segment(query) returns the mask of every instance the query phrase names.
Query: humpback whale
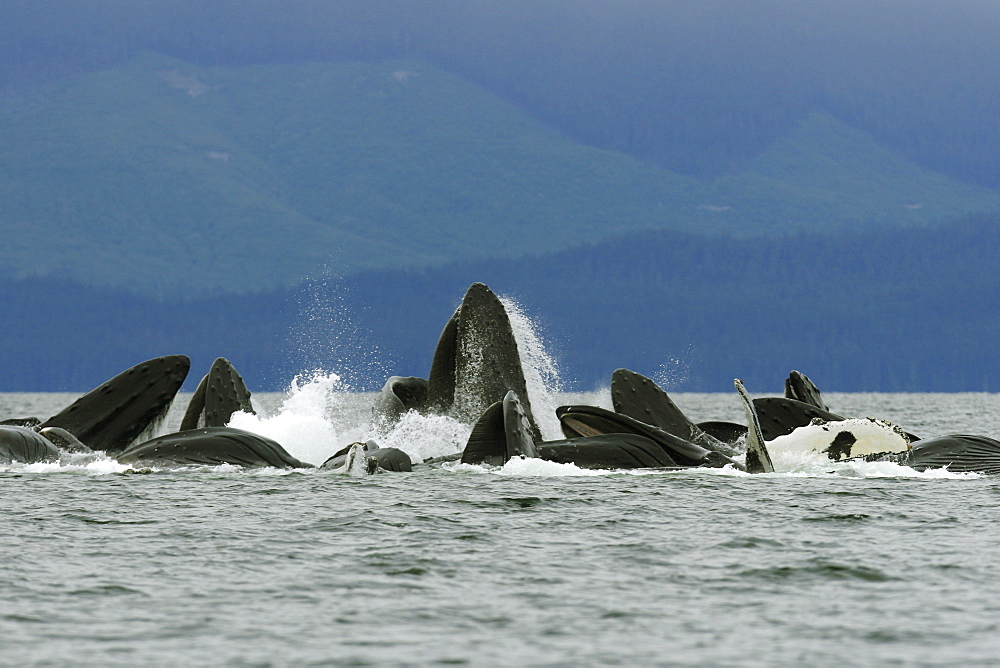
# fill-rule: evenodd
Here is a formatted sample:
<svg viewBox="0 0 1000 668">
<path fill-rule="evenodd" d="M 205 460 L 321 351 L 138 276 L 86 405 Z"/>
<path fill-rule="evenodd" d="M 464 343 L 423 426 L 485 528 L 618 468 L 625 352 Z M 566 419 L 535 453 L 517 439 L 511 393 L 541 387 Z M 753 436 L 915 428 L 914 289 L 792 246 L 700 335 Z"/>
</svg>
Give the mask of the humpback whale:
<svg viewBox="0 0 1000 668">
<path fill-rule="evenodd" d="M 364 443 L 358 442 L 349 445 L 334 454 L 321 464 L 320 469 L 332 469 L 357 475 L 359 471 L 365 471 L 370 474 L 381 471 L 394 472 L 407 472 L 412 471 L 412 461 L 406 453 L 396 448 L 381 448 L 374 441 L 370 440 Z"/>
<path fill-rule="evenodd" d="M 938 468 L 946 468 L 952 472 L 972 472 L 986 474 L 1000 474 L 1000 441 L 988 437 L 969 435 L 956 434 L 930 438 L 913 443 L 910 450 L 891 460 L 921 471 Z"/>
<path fill-rule="evenodd" d="M 696 424 L 697 427 L 721 442 L 733 447 L 746 436 L 747 430 L 745 425 L 726 421 L 704 421 Z"/>
<path fill-rule="evenodd" d="M 953 472 L 971 472 L 985 474 L 1000 474 L 1000 441 L 982 436 L 955 434 L 924 439 L 909 443 L 905 433 L 897 428 L 899 437 L 908 445 L 903 450 L 894 452 L 866 452 L 854 457 L 870 461 L 889 461 L 921 471 L 944 467 Z M 747 437 L 747 472 L 773 472 L 769 451 L 771 446 L 765 443 L 760 421 L 755 408 L 756 404 L 750 400 L 741 382 L 737 379 L 734 383 L 742 399 L 750 428 Z M 801 427 L 792 431 L 792 437 L 800 433 Z M 779 436 L 776 442 L 785 436 Z"/>
<path fill-rule="evenodd" d="M 40 430 L 52 427 L 63 428 L 92 450 L 102 450 L 112 455 L 119 453 L 152 431 L 165 417 L 190 368 L 190 359 L 183 355 L 170 355 L 149 360 L 136 365 L 119 374 L 82 396 L 61 412 L 38 425 Z"/>
<path fill-rule="evenodd" d="M 148 463 L 169 463 L 181 465 L 217 465 L 226 463 L 249 467 L 304 468 L 314 468 L 311 464 L 302 462 L 292 456 L 279 444 L 271 439 L 246 431 L 229 427 L 208 427 L 169 434 L 129 447 L 118 455 L 117 460 L 123 464 Z"/>
<path fill-rule="evenodd" d="M 236 411 L 253 412 L 252 397 L 241 376 L 228 360 L 220 357 L 215 360 L 208 373 L 202 378 L 187 408 L 179 431 L 131 445 L 118 453 L 117 460 L 123 464 L 152 463 L 163 465 L 210 465 L 230 464 L 247 467 L 315 468 L 289 454 L 283 446 L 272 439 L 247 431 L 226 426 Z M 337 453 L 324 464 L 325 468 L 347 467 L 351 471 L 363 471 L 369 464 L 372 470 L 410 471 L 411 462 L 406 454 L 394 448 L 379 449 L 373 442 L 369 449 L 348 447 Z"/>
<path fill-rule="evenodd" d="M 90 453 L 94 451 L 84 444 L 72 434 L 66 430 L 58 427 L 47 427 L 39 430 L 39 433 L 56 446 L 61 451 L 73 453 Z"/>
<path fill-rule="evenodd" d="M 667 394 L 654 381 L 636 372 L 625 369 L 618 369 L 612 373 L 611 384 L 611 392 L 613 407 L 616 412 L 661 429 L 683 439 L 700 445 L 710 450 L 722 451 L 727 450 L 724 441 L 712 435 L 691 421 L 674 403 Z"/>
<path fill-rule="evenodd" d="M 533 437 L 541 441 L 541 434 L 533 418 L 520 356 L 508 314 L 497 296 L 483 283 L 474 283 L 468 289 L 459 305 L 443 329 L 434 354 L 428 379 L 394 376 L 387 381 L 375 403 L 374 410 L 382 419 L 393 420 L 408 410 L 445 414 L 467 422 L 475 420 L 494 403 L 502 401 L 508 391 L 513 390 L 521 399 L 522 409 L 529 418 Z"/>
<path fill-rule="evenodd" d="M 726 456 L 682 439 L 628 417 L 593 407 L 578 406 L 562 407 L 556 410 L 568 439 L 536 443 L 531 435 L 530 418 L 523 409 L 515 392 L 509 391 L 502 402 L 497 402 L 484 412 L 474 428 L 461 458 L 462 463 L 501 465 L 514 456 L 532 457 L 562 463 L 572 463 L 582 468 L 621 469 L 638 468 L 688 468 L 694 466 L 711 466 L 738 465 Z"/>
<path fill-rule="evenodd" d="M 235 411 L 254 412 L 251 395 L 239 373 L 227 359 L 220 357 L 214 361 L 208 373 L 201 379 L 188 405 L 179 431 L 134 444 L 117 454 L 117 460 L 122 464 L 151 463 L 181 465 L 210 465 L 231 464 L 247 467 L 314 468 L 311 464 L 302 462 L 291 455 L 276 441 L 254 433 L 226 426 Z"/>
<path fill-rule="evenodd" d="M 626 434 L 573 438 L 565 440 L 535 443 L 526 427 L 527 418 L 515 393 L 510 390 L 502 402 L 497 402 L 487 410 L 476 424 L 461 457 L 462 463 L 500 465 L 517 456 L 536 458 L 563 463 L 572 463 L 582 468 L 632 468 L 673 467 L 677 465 L 658 444 L 640 435 Z"/>
<path fill-rule="evenodd" d="M 429 389 L 427 380 L 419 377 L 410 377 L 392 376 L 387 380 L 382 389 L 376 397 L 373 407 L 374 414 L 389 422 L 396 422 L 405 413 L 409 410 L 425 411 L 428 406 Z"/>
<path fill-rule="evenodd" d="M 822 397 L 820 391 L 812 381 L 804 374 L 796 370 L 792 370 L 785 381 L 785 394 L 786 398 L 800 401 L 811 405 L 821 410 L 827 411 L 829 409 Z"/>
<path fill-rule="evenodd" d="M 910 440 L 901 428 L 887 421 L 873 418 L 849 418 L 844 420 L 828 422 L 819 420 L 795 430 L 791 433 L 768 441 L 768 448 L 770 453 L 811 453 L 823 455 L 832 461 L 841 461 L 886 453 L 899 453 L 910 449 Z"/>
<path fill-rule="evenodd" d="M 742 401 L 748 426 L 746 438 L 746 452 L 745 465 L 747 473 L 769 473 L 775 471 L 766 447 L 756 410 L 740 379 L 734 379 L 734 385 Z"/>
<path fill-rule="evenodd" d="M 710 449 L 732 455 L 737 453 L 736 445 L 746 434 L 746 427 L 736 423 L 717 421 L 694 423 L 679 409 L 664 390 L 648 377 L 627 369 L 618 369 L 611 375 L 611 394 L 614 411 L 659 428 L 667 432 Z"/>
<path fill-rule="evenodd" d="M 339 453 L 325 461 L 320 468 L 331 470 L 335 472 L 349 475 L 353 477 L 360 477 L 378 472 L 378 465 L 366 456 L 366 443 L 356 442 L 351 444 Z"/>
<path fill-rule="evenodd" d="M 626 415 L 598 407 L 590 406 L 577 405 L 559 407 L 556 412 L 565 435 L 570 438 L 584 436 L 592 436 L 616 434 L 631 434 L 644 436 L 659 445 L 677 465 L 688 467 L 719 467 L 730 465 L 739 467 L 738 463 L 734 461 L 720 450 L 708 448 Z"/>
<path fill-rule="evenodd" d="M 817 419 L 811 424 L 797 428 L 789 434 L 781 435 L 774 439 L 767 438 L 758 413 L 758 404 L 751 400 L 742 382 L 736 378 L 734 385 L 742 401 L 748 424 L 746 459 L 747 471 L 753 473 L 774 472 L 772 454 L 780 451 L 810 453 L 825 457 L 832 461 L 841 461 L 855 458 L 880 457 L 905 452 L 910 448 L 910 443 L 902 429 L 887 422 L 868 418 L 831 421 Z"/>
<path fill-rule="evenodd" d="M 798 428 L 807 426 L 815 422 L 840 422 L 851 419 L 797 400 L 778 397 L 760 397 L 752 400 L 760 417 L 763 432 L 767 440 L 772 440 L 791 433 Z M 904 431 L 907 441 L 915 442 L 921 439 L 909 431 Z"/>
<path fill-rule="evenodd" d="M 60 456 L 59 449 L 44 436 L 30 428 L 11 425 L 0 425 L 0 464 L 21 463 L 30 463 L 58 461 Z"/>
<path fill-rule="evenodd" d="M 162 422 L 189 370 L 190 361 L 185 355 L 171 355 L 145 361 L 119 374 L 82 396 L 58 414 L 42 422 L 32 418 L 20 418 L 8 421 L 16 424 L 0 425 L 0 463 L 58 461 L 61 451 L 78 452 L 102 450 L 125 464 L 145 462 L 216 465 L 226 463 L 248 466 L 307 468 L 312 467 L 291 456 L 281 445 L 270 439 L 248 432 L 223 426 L 237 410 L 252 410 L 249 392 L 235 368 L 225 358 L 218 358 L 201 382 L 185 415 L 185 421 L 205 424 L 209 427 L 187 429 L 148 440 L 142 438 Z M 15 425 L 28 424 L 30 428 Z"/>
<path fill-rule="evenodd" d="M 815 443 L 829 449 L 830 459 L 847 458 L 854 455 L 872 453 L 863 445 L 851 448 L 860 440 L 871 445 L 883 435 L 886 451 L 898 451 L 903 435 L 911 443 L 919 438 L 880 420 L 847 418 L 829 411 L 819 390 L 809 378 L 800 372 L 793 370 L 785 381 L 785 397 L 760 397 L 752 400 L 764 440 L 770 442 L 790 434 L 798 428 L 811 425 L 855 421 L 844 428 L 850 430 L 836 443 L 824 443 L 824 434 L 816 433 Z M 747 435 L 747 427 L 730 422 L 707 422 L 696 424 L 686 417 L 663 390 L 652 380 L 632 371 L 619 368 L 612 376 L 612 399 L 616 411 L 661 428 L 666 431 L 709 448 L 733 454 L 732 445 Z M 820 431 L 829 431 L 830 427 L 820 427 Z M 798 434 L 799 448 L 803 434 Z M 778 443 L 779 450 L 786 443 Z"/>
<path fill-rule="evenodd" d="M 841 418 L 813 405 L 792 399 L 780 399 L 778 405 L 790 411 L 812 412 L 815 416 L 807 423 L 784 434 L 784 427 L 775 437 L 768 437 L 768 431 L 760 417 L 761 407 L 772 410 L 776 404 L 769 398 L 751 401 L 741 381 L 737 378 L 734 383 L 743 403 L 748 423 L 746 468 L 750 472 L 770 472 L 774 470 L 770 454 L 783 451 L 819 454 L 833 461 L 862 458 L 880 458 L 898 455 L 910 450 L 910 438 L 901 428 L 886 421 L 872 418 Z M 833 419 L 826 419 L 820 415 L 830 415 Z"/>
<path fill-rule="evenodd" d="M 476 464 L 484 463 L 498 466 L 502 465 L 512 457 L 519 456 L 534 458 L 538 456 L 531 428 L 526 423 L 529 419 L 521 407 L 516 393 L 512 390 L 507 392 L 503 400 L 495 403 L 485 410 L 474 426 L 461 457 L 461 463 Z"/>
<path fill-rule="evenodd" d="M 754 406 L 760 421 L 763 436 L 767 440 L 773 440 L 778 437 L 790 434 L 797 428 L 809 425 L 815 420 L 826 422 L 843 421 L 845 417 L 817 407 L 812 404 L 793 399 L 782 397 L 759 397 L 752 400 Z"/>
<path fill-rule="evenodd" d="M 185 355 L 170 355 L 141 362 L 108 380 L 82 396 L 57 414 L 43 421 L 33 417 L 7 419 L 0 423 L 0 463 L 18 462 L 58 461 L 60 451 L 79 452 L 102 450 L 114 454 L 139 441 L 163 420 L 188 372 L 190 361 Z"/>
<path fill-rule="evenodd" d="M 240 375 L 228 360 L 220 357 L 215 360 L 207 374 L 202 378 L 190 400 L 179 430 L 184 431 L 201 427 L 218 427 L 227 425 L 235 412 L 241 411 L 255 414 L 251 399 L 251 394 Z"/>
</svg>

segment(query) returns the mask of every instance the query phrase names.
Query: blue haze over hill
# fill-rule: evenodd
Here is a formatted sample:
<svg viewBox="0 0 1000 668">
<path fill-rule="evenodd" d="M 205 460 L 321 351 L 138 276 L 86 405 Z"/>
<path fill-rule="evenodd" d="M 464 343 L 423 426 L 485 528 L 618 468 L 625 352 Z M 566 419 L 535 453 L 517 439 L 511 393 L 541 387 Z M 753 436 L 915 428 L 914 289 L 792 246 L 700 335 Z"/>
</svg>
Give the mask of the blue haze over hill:
<svg viewBox="0 0 1000 668">
<path fill-rule="evenodd" d="M 919 167 L 825 113 L 811 113 L 735 172 L 714 177 L 680 174 L 621 153 L 577 143 L 475 84 L 420 62 L 271 65 L 206 69 L 145 52 L 114 68 L 80 76 L 25 98 L 12 98 L 0 113 L 4 153 L 0 158 L 3 244 L 0 254 L 4 277 L 47 275 L 174 298 L 260 290 L 293 285 L 331 264 L 341 271 L 423 266 L 478 257 L 515 257 L 606 240 L 636 230 L 668 230 L 748 237 L 819 231 L 832 234 L 889 226 L 928 225 L 971 213 L 1000 210 L 1000 194 Z"/>
<path fill-rule="evenodd" d="M 0 7 L 0 303 L 21 325 L 6 335 L 2 389 L 83 389 L 144 356 L 176 352 L 229 357 L 262 386 L 272 389 L 309 364 L 345 364 L 332 342 L 357 326 L 372 332 L 356 345 L 386 352 L 379 364 L 354 359 L 359 387 L 377 384 L 381 373 L 425 373 L 433 342 L 465 284 L 484 279 L 553 325 L 574 330 L 556 341 L 570 382 L 592 385 L 618 365 L 649 372 L 678 359 L 686 389 L 724 389 L 736 373 L 765 382 L 795 366 L 838 389 L 995 389 L 985 335 L 996 327 L 996 227 L 1000 219 L 1000 82 L 999 14 L 991 2 L 924 3 L 662 2 L 328 2 L 58 1 L 43 5 L 15 0 Z M 298 284 L 339 273 L 339 321 L 309 335 L 326 353 L 302 355 L 308 320 Z M 53 329 L 53 313 L 74 325 Z"/>
</svg>

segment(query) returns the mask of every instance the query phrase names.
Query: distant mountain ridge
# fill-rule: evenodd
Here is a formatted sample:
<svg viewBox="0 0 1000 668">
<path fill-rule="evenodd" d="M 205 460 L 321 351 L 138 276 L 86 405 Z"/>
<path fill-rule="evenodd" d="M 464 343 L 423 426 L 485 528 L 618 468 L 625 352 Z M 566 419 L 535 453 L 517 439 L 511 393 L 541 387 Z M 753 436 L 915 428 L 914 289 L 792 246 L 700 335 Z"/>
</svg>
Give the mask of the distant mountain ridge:
<svg viewBox="0 0 1000 668">
<path fill-rule="evenodd" d="M 824 391 L 1000 391 L 1000 364 L 993 335 L 1000 327 L 1000 273 L 995 270 L 1000 240 L 1000 214 L 967 219 L 947 229 L 886 230 L 835 237 L 815 234 L 768 239 L 716 239 L 676 232 L 640 232 L 612 242 L 522 259 L 469 261 L 416 270 L 367 270 L 345 278 L 325 277 L 297 287 L 252 295 L 163 300 L 49 279 L 0 280 L 0 311 L 11 320 L 0 345 L 0 391 L 86 390 L 128 366 L 153 356 L 181 352 L 193 358 L 190 391 L 218 355 L 234 361 L 253 391 L 281 390 L 299 373 L 319 369 L 334 372 L 352 389 L 377 390 L 389 375 L 427 375 L 441 330 L 471 282 L 483 281 L 530 317 L 559 367 L 565 390 L 605 387 L 614 368 L 627 367 L 657 379 L 670 391 L 732 391 L 732 378 L 739 377 L 760 392 L 781 392 L 783 377 L 793 368 L 809 374 Z"/>
<path fill-rule="evenodd" d="M 813 230 L 831 234 L 890 226 L 928 226 L 974 212 L 1000 211 L 1000 194 L 921 169 L 830 116 L 814 112 L 735 173 L 707 181 L 661 169 L 622 154 L 578 144 L 474 84 L 421 62 L 299 64 L 207 69 L 146 52 L 123 65 L 79 78 L 26 100 L 0 102 L 0 213 L 0 279 L 45 276 L 167 297 L 256 292 L 294 284 L 328 267 L 337 272 L 430 266 L 455 261 L 557 252 L 583 244 L 598 244 L 641 230 L 668 230 L 717 235 L 774 236 Z"/>
</svg>

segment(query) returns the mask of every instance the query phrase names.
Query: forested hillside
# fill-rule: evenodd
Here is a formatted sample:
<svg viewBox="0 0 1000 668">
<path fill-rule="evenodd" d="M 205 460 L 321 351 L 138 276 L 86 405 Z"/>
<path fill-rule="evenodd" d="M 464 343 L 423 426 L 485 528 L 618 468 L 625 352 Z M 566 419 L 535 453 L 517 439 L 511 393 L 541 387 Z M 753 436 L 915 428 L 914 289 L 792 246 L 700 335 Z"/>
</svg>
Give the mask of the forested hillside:
<svg viewBox="0 0 1000 668">
<path fill-rule="evenodd" d="M 78 77 L 0 105 L 0 233 L 0 277 L 49 276 L 168 298 L 254 292 L 293 285 L 330 264 L 345 274 L 362 269 L 428 266 L 461 259 L 513 257 L 600 242 L 637 230 L 671 230 L 744 237 L 820 231 L 829 234 L 880 227 L 942 224 L 968 213 L 1000 210 L 1000 194 L 919 168 L 827 114 L 810 113 L 738 170 L 718 177 L 688 177 L 620 153 L 579 144 L 475 84 L 421 62 L 271 65 L 208 69 L 145 52 L 116 67 Z"/>
<path fill-rule="evenodd" d="M 686 0 L 541 0 L 498 2 L 491 0 L 370 1 L 366 0 L 214 0 L 8 0 L 0 4 L 0 88 L 21 90 L 67 75 L 100 70 L 126 61 L 142 50 L 156 51 L 206 67 L 313 61 L 382 61 L 400 58 L 423 59 L 480 84 L 582 143 L 620 151 L 677 171 L 716 175 L 739 167 L 813 111 L 821 111 L 863 131 L 923 167 L 998 189 L 1000 182 L 1000 80 L 994 75 L 1000 68 L 1000 14 L 991 0 L 955 0 L 945 3 L 922 0 L 807 2 L 800 1 Z"/>
<path fill-rule="evenodd" d="M 297 373 L 315 368 L 338 372 L 355 388 L 376 389 L 389 374 L 427 375 L 439 332 L 469 284 L 479 279 L 517 302 L 539 328 L 561 368 L 566 387 L 589 388 L 605 383 L 614 367 L 627 366 L 661 380 L 669 389 L 728 391 L 735 375 L 760 391 L 779 391 L 783 377 L 792 367 L 808 373 L 823 389 L 853 391 L 1000 391 L 1000 371 L 993 334 L 1000 328 L 1000 272 L 996 272 L 996 250 L 1000 245 L 1000 218 L 968 219 L 951 230 L 887 231 L 838 239 L 815 235 L 769 240 L 709 240 L 698 236 L 664 232 L 636 235 L 614 243 L 510 261 L 477 262 L 416 271 L 365 272 L 349 279 L 321 278 L 296 290 L 183 302 L 153 300 L 39 279 L 0 282 L 0 310 L 11 317 L 0 358 L 0 390 L 83 390 L 143 358 L 183 351 L 194 358 L 194 377 L 219 354 L 233 360 L 254 390 L 281 389 Z"/>
</svg>

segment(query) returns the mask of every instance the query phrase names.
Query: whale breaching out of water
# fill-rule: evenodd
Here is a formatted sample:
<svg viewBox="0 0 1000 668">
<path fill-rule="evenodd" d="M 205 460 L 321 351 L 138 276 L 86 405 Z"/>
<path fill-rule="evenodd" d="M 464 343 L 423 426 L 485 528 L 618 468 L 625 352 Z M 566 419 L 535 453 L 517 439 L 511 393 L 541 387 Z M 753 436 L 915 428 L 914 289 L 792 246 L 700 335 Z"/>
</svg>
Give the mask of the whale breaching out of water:
<svg viewBox="0 0 1000 668">
<path fill-rule="evenodd" d="M 830 411 L 815 383 L 796 370 L 785 381 L 785 397 L 750 398 L 741 381 L 733 381 L 748 425 L 711 421 L 695 423 L 687 417 L 655 382 L 633 371 L 618 368 L 611 376 L 612 410 L 584 405 L 561 406 L 554 412 L 565 439 L 543 441 L 530 404 L 520 350 L 505 306 L 486 285 L 474 283 L 442 330 L 427 378 L 391 376 L 379 394 L 372 411 L 384 425 L 398 420 L 410 411 L 427 415 L 444 415 L 474 426 L 462 452 L 417 464 L 427 466 L 445 460 L 499 466 L 514 458 L 532 458 L 596 469 L 728 467 L 754 473 L 771 473 L 799 456 L 837 463 L 854 459 L 893 462 L 920 470 L 946 467 L 953 471 L 1000 474 L 1000 441 L 983 436 L 951 435 L 922 439 L 880 419 L 845 418 Z M 16 418 L 0 421 L 0 464 L 60 461 L 68 453 L 101 451 L 127 465 L 185 466 L 230 464 L 247 467 L 316 468 L 291 455 L 279 442 L 251 431 L 228 426 L 236 413 L 255 414 L 252 397 L 239 373 L 226 358 L 217 358 L 191 398 L 178 432 L 156 435 L 191 366 L 185 355 L 169 355 L 142 362 L 108 380 L 49 419 Z M 349 475 L 362 475 L 382 471 L 407 472 L 415 469 L 409 455 L 398 448 L 381 448 L 374 440 L 357 440 L 344 447 L 330 442 L 331 454 L 319 468 Z"/>
<path fill-rule="evenodd" d="M 374 411 L 385 421 L 395 421 L 408 410 L 450 415 L 466 422 L 474 421 L 490 406 L 503 400 L 508 391 L 514 391 L 519 397 L 533 437 L 540 440 L 540 432 L 532 415 L 521 358 L 508 313 L 497 296 L 483 283 L 473 283 L 442 331 L 434 354 L 428 379 L 394 376 L 389 378 L 376 400 Z"/>
</svg>

